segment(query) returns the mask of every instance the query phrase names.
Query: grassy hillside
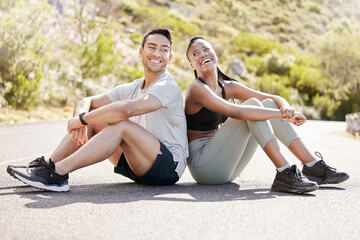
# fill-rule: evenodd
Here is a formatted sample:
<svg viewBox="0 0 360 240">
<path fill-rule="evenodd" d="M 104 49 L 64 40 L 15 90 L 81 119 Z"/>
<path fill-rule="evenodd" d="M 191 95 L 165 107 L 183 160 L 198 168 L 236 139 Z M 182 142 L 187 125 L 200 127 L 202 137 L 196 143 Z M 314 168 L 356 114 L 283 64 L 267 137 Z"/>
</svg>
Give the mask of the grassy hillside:
<svg viewBox="0 0 360 240">
<path fill-rule="evenodd" d="M 282 95 L 312 118 L 333 119 L 344 119 L 345 113 L 356 111 L 360 106 L 359 90 L 360 82 L 360 55 L 358 44 L 360 29 L 360 1 L 356 0 L 202 0 L 195 1 L 185 0 L 167 1 L 163 0 L 71 1 L 46 1 L 29 1 L 19 0 L 0 3 L 0 105 L 4 107 L 30 109 L 36 106 L 64 106 L 71 105 L 82 97 L 103 92 L 122 82 L 127 82 L 142 76 L 142 67 L 137 56 L 139 45 L 145 32 L 154 27 L 166 27 L 172 29 L 175 41 L 174 48 L 175 58 L 169 68 L 184 92 L 193 77 L 185 55 L 188 40 L 195 35 L 202 35 L 212 43 L 219 56 L 221 69 L 226 70 L 229 64 L 239 58 L 245 63 L 248 73 L 239 80 L 252 87 L 268 92 Z"/>
</svg>

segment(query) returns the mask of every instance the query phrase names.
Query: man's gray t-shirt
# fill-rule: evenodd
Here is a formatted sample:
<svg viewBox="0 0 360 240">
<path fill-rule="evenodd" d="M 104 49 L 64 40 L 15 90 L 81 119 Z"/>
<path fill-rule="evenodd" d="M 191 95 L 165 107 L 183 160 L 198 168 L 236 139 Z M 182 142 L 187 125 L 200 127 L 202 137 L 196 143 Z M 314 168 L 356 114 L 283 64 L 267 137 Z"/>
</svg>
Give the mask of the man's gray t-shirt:
<svg viewBox="0 0 360 240">
<path fill-rule="evenodd" d="M 173 155 L 174 161 L 178 163 L 175 170 L 180 178 L 184 171 L 186 166 L 186 159 L 188 156 L 188 147 L 186 121 L 183 106 L 183 99 L 179 88 L 176 82 L 166 70 L 149 86 L 145 89 L 141 89 L 144 83 L 144 78 L 138 79 L 130 83 L 119 85 L 107 93 L 107 95 L 112 102 L 124 100 L 129 100 L 136 99 L 142 95 L 147 93 L 157 98 L 162 103 L 162 107 L 156 111 L 132 117 L 129 120 L 137 123 L 146 129 L 155 137 L 164 144 Z"/>
</svg>

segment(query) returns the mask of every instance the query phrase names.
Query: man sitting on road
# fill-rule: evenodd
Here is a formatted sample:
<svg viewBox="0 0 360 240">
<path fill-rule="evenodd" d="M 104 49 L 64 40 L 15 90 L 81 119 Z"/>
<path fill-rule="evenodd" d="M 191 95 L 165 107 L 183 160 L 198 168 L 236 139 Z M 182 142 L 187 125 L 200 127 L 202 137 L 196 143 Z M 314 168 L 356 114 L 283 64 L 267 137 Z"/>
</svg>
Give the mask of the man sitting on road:
<svg viewBox="0 0 360 240">
<path fill-rule="evenodd" d="M 145 77 L 126 84 L 122 84 L 105 94 L 84 98 L 76 106 L 74 110 L 74 117 L 68 121 L 68 133 L 47 161 L 44 157 L 33 160 L 27 167 L 15 166 L 8 166 L 7 170 L 10 175 L 31 186 L 52 191 L 69 191 L 68 173 L 83 167 L 108 159 L 115 165 L 114 171 L 140 183 L 152 185 L 168 185 L 175 184 L 183 173 L 185 169 L 188 153 L 185 118 L 182 97 L 179 87 L 167 70 L 168 63 L 172 58 L 172 37 L 169 30 L 157 28 L 147 33 L 144 37 L 139 52 L 143 64 Z"/>
</svg>

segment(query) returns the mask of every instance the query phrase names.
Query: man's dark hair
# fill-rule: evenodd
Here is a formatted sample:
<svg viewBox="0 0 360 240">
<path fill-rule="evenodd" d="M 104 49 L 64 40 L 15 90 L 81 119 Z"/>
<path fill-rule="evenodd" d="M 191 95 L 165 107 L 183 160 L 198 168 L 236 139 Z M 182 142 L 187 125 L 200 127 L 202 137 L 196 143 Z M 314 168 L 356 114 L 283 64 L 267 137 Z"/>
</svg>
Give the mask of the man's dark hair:
<svg viewBox="0 0 360 240">
<path fill-rule="evenodd" d="M 170 44 L 170 48 L 172 47 L 173 41 L 171 33 L 171 30 L 163 28 L 157 28 L 153 29 L 144 35 L 144 37 L 141 45 L 143 49 L 147 38 L 151 35 L 155 34 L 159 34 L 164 36 L 169 40 Z"/>
</svg>

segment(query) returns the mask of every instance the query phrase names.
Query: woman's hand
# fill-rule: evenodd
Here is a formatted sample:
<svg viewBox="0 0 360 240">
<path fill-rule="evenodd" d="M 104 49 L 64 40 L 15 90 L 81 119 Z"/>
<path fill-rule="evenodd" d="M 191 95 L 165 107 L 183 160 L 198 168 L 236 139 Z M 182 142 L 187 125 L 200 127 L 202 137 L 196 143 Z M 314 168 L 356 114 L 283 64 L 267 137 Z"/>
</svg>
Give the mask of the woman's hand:
<svg viewBox="0 0 360 240">
<path fill-rule="evenodd" d="M 292 123 L 297 126 L 299 126 L 306 122 L 307 119 L 301 112 L 295 111 L 295 115 L 294 115 Z"/>
<path fill-rule="evenodd" d="M 295 116 L 295 109 L 293 107 L 289 106 L 282 106 L 280 109 L 281 112 L 283 116 L 282 119 L 282 121 L 287 120 L 285 121 L 293 122 L 293 120 L 292 120 Z"/>
</svg>

